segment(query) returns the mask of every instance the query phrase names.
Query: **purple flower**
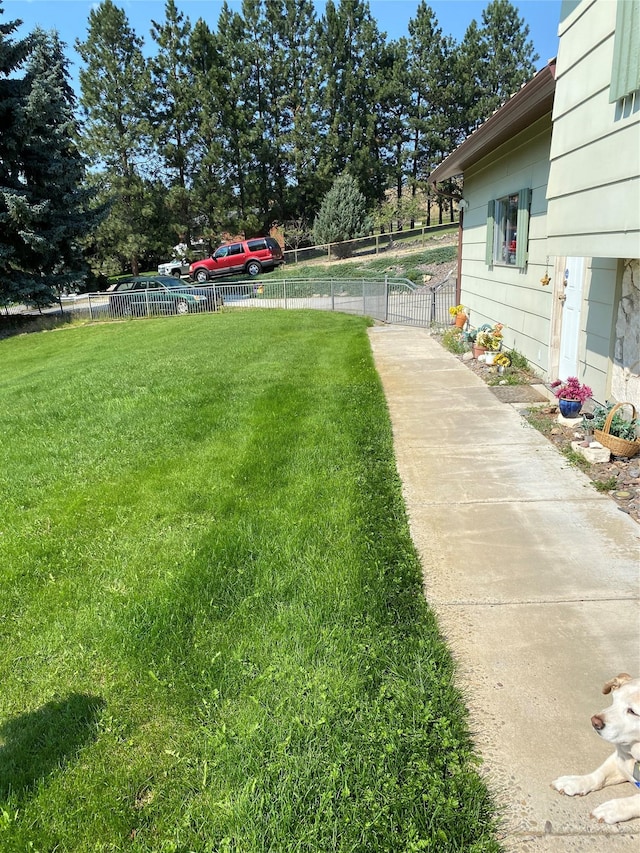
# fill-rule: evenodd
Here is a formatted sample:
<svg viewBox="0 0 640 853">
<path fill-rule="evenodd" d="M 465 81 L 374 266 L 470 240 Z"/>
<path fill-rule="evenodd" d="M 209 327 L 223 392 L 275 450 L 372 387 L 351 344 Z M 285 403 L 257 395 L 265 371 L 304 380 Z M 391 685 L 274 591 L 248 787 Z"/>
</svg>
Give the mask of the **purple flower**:
<svg viewBox="0 0 640 853">
<path fill-rule="evenodd" d="M 577 377 L 568 377 L 567 381 L 555 380 L 550 386 L 554 391 L 555 396 L 560 399 L 579 401 L 583 403 L 592 396 L 592 389 L 587 385 L 580 383 Z"/>
</svg>

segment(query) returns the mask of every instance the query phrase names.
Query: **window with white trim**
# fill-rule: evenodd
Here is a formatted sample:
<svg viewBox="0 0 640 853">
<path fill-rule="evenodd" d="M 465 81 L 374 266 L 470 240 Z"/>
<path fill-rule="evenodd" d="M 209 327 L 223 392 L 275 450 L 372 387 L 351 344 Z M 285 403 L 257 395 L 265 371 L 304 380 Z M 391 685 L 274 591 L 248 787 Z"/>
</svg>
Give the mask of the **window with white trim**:
<svg viewBox="0 0 640 853">
<path fill-rule="evenodd" d="M 531 193 L 529 187 L 491 201 L 488 203 L 486 249 L 486 262 L 488 266 L 499 265 L 511 266 L 520 269 L 525 269 L 528 256 L 528 239 Z"/>
</svg>

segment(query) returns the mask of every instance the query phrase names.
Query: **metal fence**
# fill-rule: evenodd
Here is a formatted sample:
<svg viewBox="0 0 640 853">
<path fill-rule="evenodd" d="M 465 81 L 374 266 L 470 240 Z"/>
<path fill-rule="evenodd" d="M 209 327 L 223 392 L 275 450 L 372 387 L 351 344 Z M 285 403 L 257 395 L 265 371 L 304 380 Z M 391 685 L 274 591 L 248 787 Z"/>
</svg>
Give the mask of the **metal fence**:
<svg viewBox="0 0 640 853">
<path fill-rule="evenodd" d="M 62 298 L 61 305 L 41 311 L 31 310 L 32 315 L 60 313 L 94 321 L 155 316 L 165 314 L 207 313 L 218 310 L 228 311 L 265 309 L 316 309 L 368 316 L 386 323 L 422 326 L 445 325 L 450 322 L 449 307 L 455 304 L 455 278 L 436 286 L 416 285 L 408 279 L 272 279 L 264 276 L 257 279 L 229 283 L 192 286 L 184 282 L 172 290 L 147 290 L 136 293 L 91 293 Z M 26 313 L 25 306 L 11 306 L 20 314 Z"/>
<path fill-rule="evenodd" d="M 64 310 L 91 320 L 154 316 L 160 314 L 204 313 L 221 307 L 224 311 L 267 309 L 308 309 L 332 311 L 367 316 L 383 322 L 416 326 L 444 325 L 450 322 L 449 307 L 455 304 L 455 280 L 449 280 L 438 286 L 417 286 L 412 281 L 387 278 L 383 280 L 355 279 L 289 279 L 271 280 L 262 279 L 204 286 L 200 285 L 193 291 L 202 298 L 197 301 L 187 301 L 189 287 L 182 288 L 170 299 L 158 291 L 145 291 L 137 302 L 114 298 L 114 294 L 100 293 L 80 295 L 64 300 Z"/>
</svg>

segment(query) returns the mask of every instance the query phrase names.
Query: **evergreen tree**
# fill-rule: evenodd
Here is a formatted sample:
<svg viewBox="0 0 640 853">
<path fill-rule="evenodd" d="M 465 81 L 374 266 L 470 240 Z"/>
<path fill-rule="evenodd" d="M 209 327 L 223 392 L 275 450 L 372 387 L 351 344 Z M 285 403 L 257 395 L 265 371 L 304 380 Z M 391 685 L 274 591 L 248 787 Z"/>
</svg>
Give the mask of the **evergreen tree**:
<svg viewBox="0 0 640 853">
<path fill-rule="evenodd" d="M 27 66 L 26 82 L 29 90 L 22 107 L 22 124 L 26 131 L 24 144 L 21 154 L 23 180 L 32 212 L 21 222 L 21 233 L 29 255 L 26 267 L 32 274 L 34 301 L 50 302 L 52 293 L 57 295 L 81 287 L 87 272 L 81 249 L 81 238 L 97 223 L 98 211 L 90 212 L 93 195 L 84 185 L 85 163 L 77 147 L 78 127 L 75 115 L 75 97 L 69 82 L 68 65 L 63 46 L 54 30 L 48 34 L 38 28 L 33 34 L 33 50 Z"/>
<path fill-rule="evenodd" d="M 12 79 L 0 82 L 3 119 L 0 132 L 0 221 L 3 225 L 0 246 L 0 298 L 3 302 L 20 301 L 39 306 L 49 304 L 64 291 L 78 289 L 84 281 L 86 269 L 82 256 L 81 239 L 95 220 L 89 210 L 91 195 L 84 187 L 85 172 L 84 163 L 76 145 L 78 130 L 74 114 L 75 98 L 69 83 L 68 65 L 63 46 L 55 32 L 46 33 L 38 29 L 19 45 L 10 45 L 3 37 L 15 28 L 15 23 L 3 29 L 0 39 L 0 62 L 5 73 L 12 72 Z M 16 77 L 16 58 L 26 71 L 23 78 Z"/>
<path fill-rule="evenodd" d="M 194 179 L 194 211 L 199 235 L 212 242 L 218 241 L 224 230 L 235 233 L 246 228 L 250 216 L 251 200 L 247 185 L 252 155 L 248 150 L 248 133 L 253 113 L 245 102 L 247 71 L 243 61 L 244 20 L 225 3 L 219 17 L 217 33 L 212 32 L 204 21 L 199 20 L 195 25 L 190 42 L 190 59 L 194 76 L 194 92 L 199 109 L 197 118 L 195 139 L 197 150 L 198 167 Z"/>
<path fill-rule="evenodd" d="M 442 156 L 446 144 L 447 114 L 451 91 L 449 86 L 451 41 L 444 37 L 433 10 L 422 0 L 418 7 L 415 18 L 409 21 L 409 72 L 412 97 L 409 113 L 409 126 L 411 134 L 410 161 L 410 180 L 413 199 L 417 197 L 418 189 L 426 184 L 426 179 Z M 427 200 L 427 224 L 430 224 L 430 204 Z"/>
<path fill-rule="evenodd" d="M 535 74 L 535 63 L 539 57 L 534 51 L 533 44 L 528 38 L 529 28 L 509 0 L 491 0 L 482 14 L 482 24 L 480 28 L 474 20 L 468 28 L 460 48 L 457 65 L 460 87 L 456 94 L 461 107 L 462 124 L 469 132 L 483 122 Z"/>
<path fill-rule="evenodd" d="M 148 113 L 149 74 L 142 53 L 143 41 L 131 30 L 124 11 L 115 6 L 112 0 L 104 0 L 90 12 L 87 41 L 76 41 L 76 48 L 87 67 L 80 70 L 81 103 L 86 117 L 82 140 L 85 151 L 103 174 L 102 184 L 111 202 L 108 222 L 102 224 L 96 236 L 99 251 L 101 236 L 106 233 L 120 235 L 116 242 L 121 246 L 120 259 L 136 275 L 141 259 L 151 246 L 150 222 L 156 215 L 155 205 L 145 192 L 147 185 L 144 176 L 151 179 L 159 166 L 152 146 L 149 123 L 145 117 Z"/>
<path fill-rule="evenodd" d="M 344 173 L 336 178 L 331 188 L 324 198 L 319 211 L 314 222 L 313 231 L 314 240 L 317 244 L 342 242 L 366 235 L 370 231 L 371 223 L 367 214 L 367 200 L 359 188 L 356 180 L 350 174 Z M 342 257 L 349 254 L 349 247 L 342 247 L 341 252 Z"/>
<path fill-rule="evenodd" d="M 196 166 L 194 161 L 195 141 L 194 127 L 197 111 L 189 49 L 191 25 L 178 10 L 174 0 L 166 0 L 164 24 L 152 21 L 151 36 L 158 46 L 155 56 L 150 60 L 151 90 L 148 96 L 149 120 L 153 142 L 158 149 L 162 179 L 168 187 L 165 200 L 172 219 L 172 236 L 166 235 L 172 246 L 179 240 L 189 244 L 192 219 L 190 190 Z"/>
<path fill-rule="evenodd" d="M 385 46 L 380 58 L 379 79 L 376 87 L 378 102 L 373 108 L 378 118 L 378 138 L 382 141 L 381 154 L 388 178 L 389 185 L 395 189 L 396 202 L 398 217 L 402 217 L 403 195 L 406 173 L 407 147 L 410 137 L 409 117 L 411 90 L 407 40 L 402 38 Z"/>
<path fill-rule="evenodd" d="M 318 101 L 322 110 L 322 121 L 325 128 L 317 176 L 323 187 L 330 185 L 336 173 L 347 169 L 363 188 L 369 203 L 382 200 L 387 183 L 381 149 L 382 141 L 378 136 L 379 122 L 374 105 L 380 100 L 376 87 L 380 84 L 379 65 L 385 40 L 379 32 L 366 0 L 341 0 L 338 8 L 332 0 L 328 0 L 324 15 L 317 27 L 318 63 L 321 80 Z"/>
<path fill-rule="evenodd" d="M 22 105 L 27 85 L 23 77 L 19 75 L 32 49 L 32 39 L 28 38 L 17 42 L 10 39 L 22 22 L 15 20 L 0 24 L 0 304 L 5 305 L 29 296 L 30 279 L 21 275 L 22 260 L 25 249 L 16 216 L 22 209 L 28 213 L 29 206 L 21 179 L 20 152 L 23 142 Z M 0 16 L 5 14 L 0 1 Z"/>
<path fill-rule="evenodd" d="M 267 94 L 266 111 L 268 115 L 268 132 L 271 145 L 271 176 L 273 203 L 267 205 L 271 220 L 300 217 L 308 207 L 315 209 L 319 203 L 316 174 L 320 140 L 313 97 L 316 90 L 317 66 L 315 58 L 314 31 L 316 19 L 313 3 L 309 0 L 266 0 L 265 11 L 261 33 L 266 45 L 265 79 Z"/>
</svg>

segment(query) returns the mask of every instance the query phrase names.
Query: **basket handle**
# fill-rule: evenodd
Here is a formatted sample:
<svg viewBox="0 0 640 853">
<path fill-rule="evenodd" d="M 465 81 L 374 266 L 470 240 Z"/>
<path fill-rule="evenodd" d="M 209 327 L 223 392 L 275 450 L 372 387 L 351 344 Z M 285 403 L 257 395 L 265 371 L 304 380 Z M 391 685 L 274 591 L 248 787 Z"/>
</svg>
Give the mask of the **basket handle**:
<svg viewBox="0 0 640 853">
<path fill-rule="evenodd" d="M 636 411 L 635 407 L 632 403 L 625 402 L 621 403 L 618 403 L 614 405 L 608 414 L 603 427 L 603 432 L 607 434 L 609 433 L 610 428 L 614 415 L 618 409 L 626 405 L 630 406 L 632 410 L 632 420 L 635 420 L 636 416 Z"/>
</svg>

